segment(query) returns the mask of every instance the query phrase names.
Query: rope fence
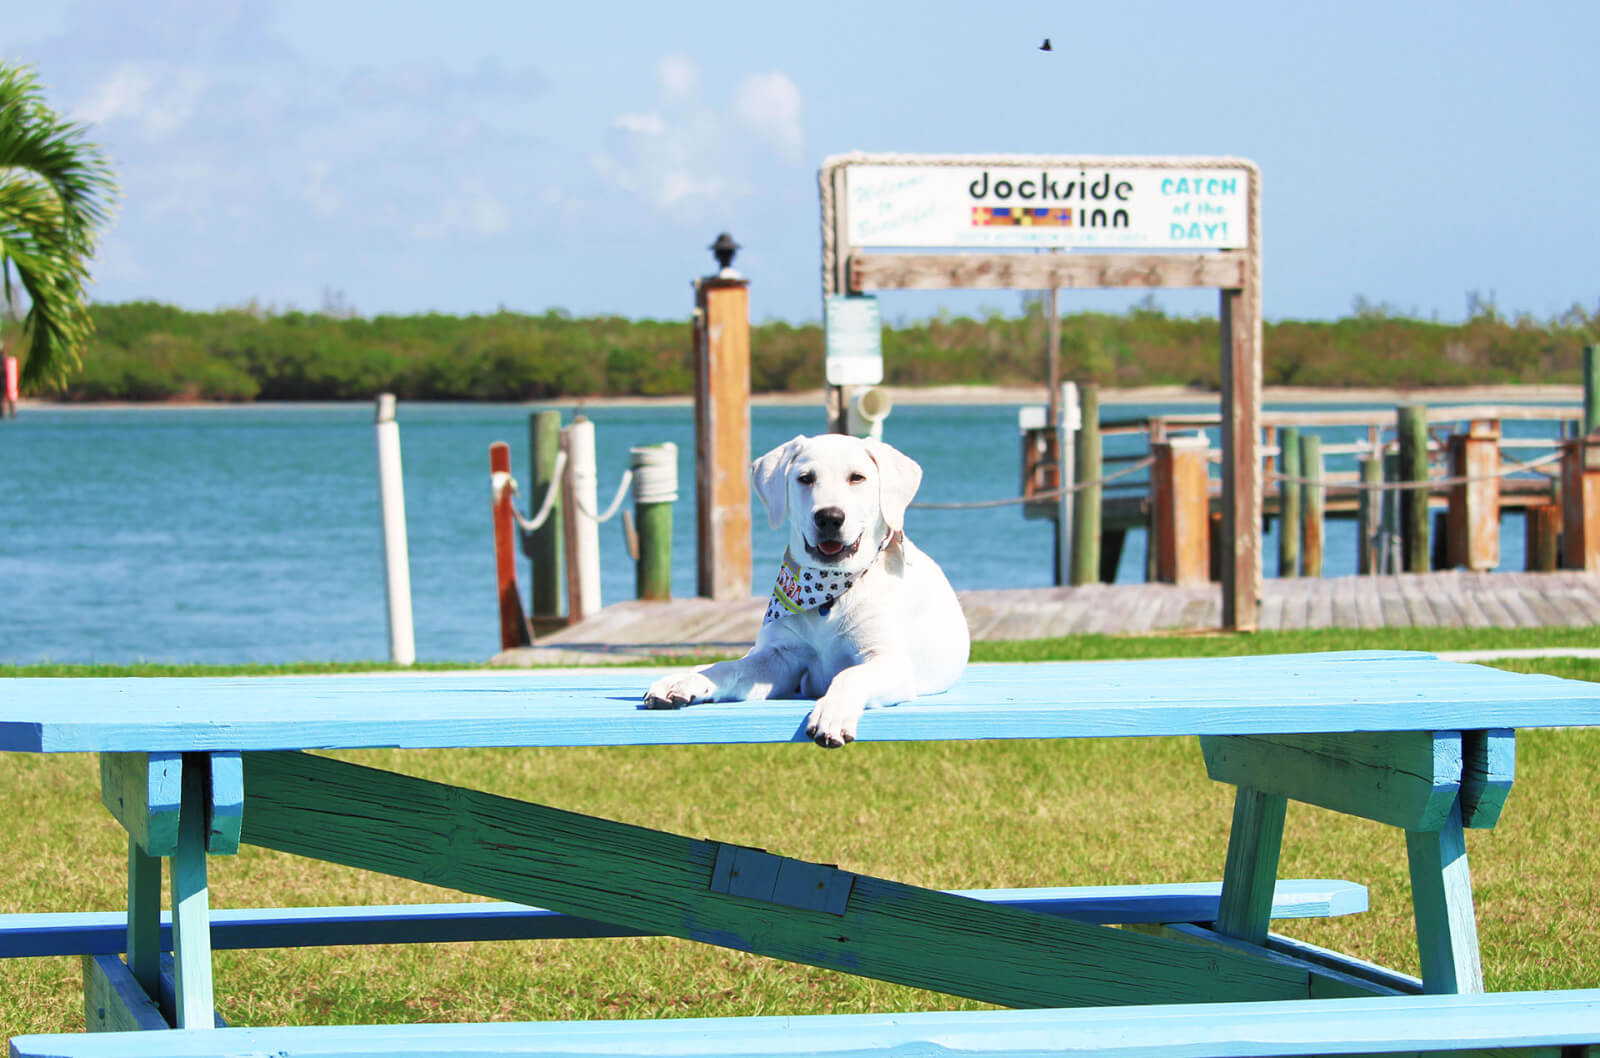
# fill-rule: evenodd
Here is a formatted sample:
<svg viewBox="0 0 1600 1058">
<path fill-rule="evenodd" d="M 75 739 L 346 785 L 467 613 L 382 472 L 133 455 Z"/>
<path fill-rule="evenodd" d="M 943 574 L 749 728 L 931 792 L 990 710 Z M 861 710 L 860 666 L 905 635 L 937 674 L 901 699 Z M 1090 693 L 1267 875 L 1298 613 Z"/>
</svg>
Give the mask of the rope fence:
<svg viewBox="0 0 1600 1058">
<path fill-rule="evenodd" d="M 953 510 L 993 508 L 1031 502 L 1042 502 L 1059 498 L 1066 492 L 1080 492 L 1131 475 L 1154 464 L 1154 457 L 1145 457 L 1120 470 L 1098 478 L 1076 483 L 1065 489 L 1060 488 L 1038 493 L 1032 496 L 983 501 L 957 502 L 912 502 L 909 507 L 920 509 Z"/>
<path fill-rule="evenodd" d="M 1535 460 L 1524 462 L 1508 459 L 1497 471 L 1490 474 L 1431 477 L 1423 481 L 1365 482 L 1332 481 L 1296 475 L 1285 475 L 1275 471 L 1267 474 L 1270 481 L 1344 491 L 1371 491 L 1375 492 L 1411 490 L 1423 487 L 1452 486 L 1471 484 L 1500 479 L 1515 473 L 1531 471 L 1547 473 L 1540 468 L 1562 459 L 1562 453 L 1557 452 Z"/>
</svg>

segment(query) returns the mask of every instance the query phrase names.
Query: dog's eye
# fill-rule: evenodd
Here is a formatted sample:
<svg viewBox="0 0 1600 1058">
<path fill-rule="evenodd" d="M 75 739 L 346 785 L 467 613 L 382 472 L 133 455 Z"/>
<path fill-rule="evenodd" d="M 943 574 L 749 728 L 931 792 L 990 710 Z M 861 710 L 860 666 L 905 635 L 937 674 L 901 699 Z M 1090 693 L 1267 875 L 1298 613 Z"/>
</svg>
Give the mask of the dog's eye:
<svg viewBox="0 0 1600 1058">
<path fill-rule="evenodd" d="M 804 471 L 799 474 L 796 480 L 803 485 L 809 486 L 815 483 L 816 479 L 815 473 L 811 471 Z"/>
<path fill-rule="evenodd" d="M 868 480 L 865 474 L 858 472 L 852 472 L 849 476 L 849 484 L 862 484 Z"/>
</svg>

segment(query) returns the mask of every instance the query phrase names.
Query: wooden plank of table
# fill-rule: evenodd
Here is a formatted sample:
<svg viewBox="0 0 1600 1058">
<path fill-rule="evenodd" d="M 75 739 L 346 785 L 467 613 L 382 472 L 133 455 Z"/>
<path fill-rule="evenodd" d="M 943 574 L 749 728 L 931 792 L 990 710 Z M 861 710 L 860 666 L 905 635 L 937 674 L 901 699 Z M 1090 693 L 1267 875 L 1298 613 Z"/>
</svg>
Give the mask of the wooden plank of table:
<svg viewBox="0 0 1600 1058">
<path fill-rule="evenodd" d="M 1461 810 L 1464 827 L 1487 830 L 1496 825 L 1513 784 L 1515 775 L 1515 732 L 1507 729 L 1463 732 L 1463 770 L 1461 790 Z"/>
<path fill-rule="evenodd" d="M 601 921 L 1011 1006 L 1059 1006 L 1309 997 L 1313 975 L 1287 960 L 1194 950 L 1188 945 L 1006 908 L 861 875 L 801 863 L 804 882 L 848 887 L 842 914 L 801 906 L 805 901 L 768 883 L 763 899 L 712 891 L 713 872 L 721 844 L 594 818 L 299 753 L 246 754 L 247 805 L 243 842 L 498 898 L 531 903 Z M 776 875 L 789 860 L 774 856 Z"/>
<path fill-rule="evenodd" d="M 142 750 L 227 751 L 306 748 L 715 744 L 807 741 L 803 724 L 814 703 L 798 700 L 701 704 L 678 710 L 642 710 L 640 696 L 658 673 L 644 670 L 448 675 L 162 679 L 38 679 L 19 681 L 0 702 L 0 750 L 51 752 Z M 1600 725 L 1600 685 L 1447 662 L 1420 653 L 1374 652 L 1118 662 L 971 665 L 950 691 L 891 707 L 866 710 L 857 738 L 880 741 L 1284 733 L 1350 730 L 1445 730 Z"/>
<path fill-rule="evenodd" d="M 173 909 L 173 945 L 176 964 L 176 989 L 174 1023 L 178 1028 L 211 1027 L 215 1024 L 209 918 L 209 899 L 206 844 L 207 828 L 203 808 L 206 798 L 206 770 L 191 759 L 185 762 L 183 781 L 186 810 L 180 823 L 178 847 L 170 861 L 171 905 Z"/>
</svg>

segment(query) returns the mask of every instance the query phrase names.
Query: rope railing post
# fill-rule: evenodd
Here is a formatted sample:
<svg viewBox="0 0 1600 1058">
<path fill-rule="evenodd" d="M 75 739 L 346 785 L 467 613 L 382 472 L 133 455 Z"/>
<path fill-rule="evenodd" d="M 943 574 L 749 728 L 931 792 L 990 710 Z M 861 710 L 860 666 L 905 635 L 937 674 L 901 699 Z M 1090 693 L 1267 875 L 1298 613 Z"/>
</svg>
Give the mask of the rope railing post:
<svg viewBox="0 0 1600 1058">
<path fill-rule="evenodd" d="M 399 665 L 412 665 L 416 660 L 399 429 L 395 416 L 396 402 L 394 394 L 381 394 L 376 401 L 376 439 L 383 545 L 386 576 L 386 600 L 391 661 Z"/>
<path fill-rule="evenodd" d="M 1466 434 L 1452 434 L 1448 440 L 1449 475 L 1462 480 L 1450 486 L 1447 513 L 1447 565 L 1475 571 L 1490 571 L 1499 564 L 1500 476 L 1494 472 L 1500 461 L 1500 423 L 1496 420 L 1472 420 Z"/>
<path fill-rule="evenodd" d="M 563 449 L 567 456 L 562 486 L 562 504 L 571 515 L 564 520 L 564 539 L 567 570 L 568 620 L 575 624 L 599 613 L 601 604 L 598 521 L 593 515 L 597 505 L 597 477 L 595 459 L 595 435 L 593 422 L 579 414 L 561 433 Z"/>
<path fill-rule="evenodd" d="M 1360 575 L 1370 575 L 1378 572 L 1380 565 L 1380 532 L 1384 498 L 1381 488 L 1383 477 L 1383 460 L 1381 449 L 1375 448 L 1373 453 L 1360 460 L 1360 481 L 1363 486 L 1358 496 L 1357 570 Z"/>
<path fill-rule="evenodd" d="M 1297 577 L 1300 571 L 1301 543 L 1301 502 L 1302 486 L 1297 479 L 1302 477 L 1300 435 L 1297 427 L 1283 427 L 1279 432 L 1279 463 L 1281 470 L 1279 512 L 1278 576 L 1282 578 Z"/>
<path fill-rule="evenodd" d="M 1307 432 L 1300 436 L 1300 458 L 1302 475 L 1309 481 L 1303 487 L 1302 576 L 1320 578 L 1323 574 L 1326 488 L 1321 484 L 1326 476 L 1321 434 Z"/>
<path fill-rule="evenodd" d="M 635 447 L 630 450 L 638 545 L 636 572 L 636 592 L 639 599 L 666 601 L 671 599 L 671 573 L 673 506 L 678 497 L 677 445 L 668 442 L 659 445 Z"/>
<path fill-rule="evenodd" d="M 557 465 L 560 454 L 561 411 L 557 410 L 540 410 L 529 415 L 530 467 L 530 499 L 537 503 L 552 495 L 554 500 L 544 521 L 522 536 L 523 551 L 531 561 L 532 572 L 530 617 L 536 634 L 564 623 L 560 616 L 564 599 L 564 513 L 559 503 L 560 475 Z"/>
<path fill-rule="evenodd" d="M 1428 431 L 1425 405 L 1417 404 L 1401 404 L 1396 410 L 1399 445 L 1399 468 L 1401 480 L 1412 484 L 1402 494 L 1399 505 L 1399 524 L 1403 550 L 1403 567 L 1406 572 L 1428 572 L 1431 565 L 1428 476 Z"/>
<path fill-rule="evenodd" d="M 531 645 L 532 637 L 523 609 L 516 579 L 516 537 L 515 488 L 511 473 L 510 446 L 504 442 L 493 442 L 489 449 L 496 575 L 501 650 Z"/>
<path fill-rule="evenodd" d="M 1098 385 L 1091 383 L 1080 387 L 1081 424 L 1078 431 L 1074 484 L 1081 491 L 1073 508 L 1072 559 L 1070 582 L 1074 586 L 1097 582 L 1101 578 L 1102 490 L 1099 483 L 1102 473 L 1102 444 L 1099 426 L 1099 402 Z"/>
</svg>

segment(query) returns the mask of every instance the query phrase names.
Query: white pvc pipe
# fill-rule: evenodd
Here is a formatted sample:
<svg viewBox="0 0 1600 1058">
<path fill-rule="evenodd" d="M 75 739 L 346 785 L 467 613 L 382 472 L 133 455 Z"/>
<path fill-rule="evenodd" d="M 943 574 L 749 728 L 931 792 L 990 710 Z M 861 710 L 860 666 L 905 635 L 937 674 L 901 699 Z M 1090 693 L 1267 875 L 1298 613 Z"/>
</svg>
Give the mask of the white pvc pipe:
<svg viewBox="0 0 1600 1058">
<path fill-rule="evenodd" d="M 386 574 L 389 641 L 391 660 L 398 665 L 413 665 L 416 659 L 413 622 L 399 428 L 395 418 L 395 396 L 383 393 L 377 398 L 376 439 L 383 544 Z"/>
<path fill-rule="evenodd" d="M 576 621 L 597 615 L 601 610 L 599 533 L 594 423 L 580 415 L 564 429 L 567 455 L 567 467 L 574 503 L 567 515 L 567 531 L 573 535 L 570 576 L 574 579 L 574 590 L 569 598 L 569 615 Z"/>
</svg>

